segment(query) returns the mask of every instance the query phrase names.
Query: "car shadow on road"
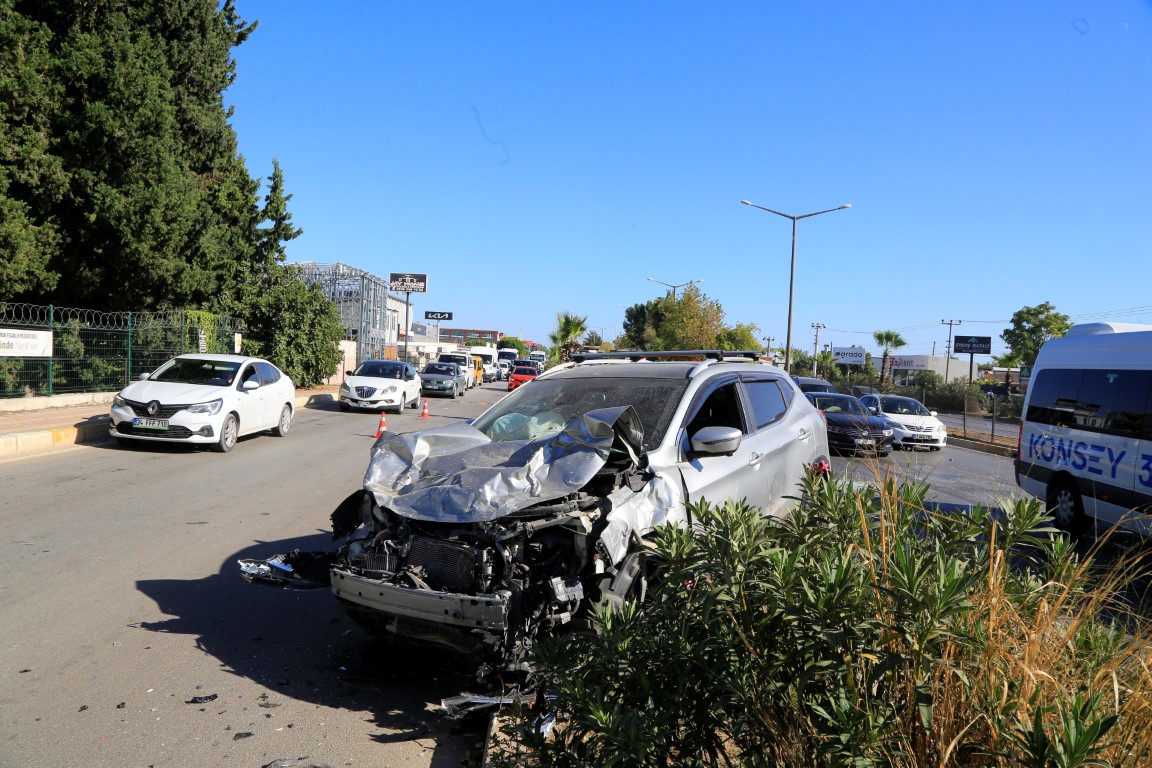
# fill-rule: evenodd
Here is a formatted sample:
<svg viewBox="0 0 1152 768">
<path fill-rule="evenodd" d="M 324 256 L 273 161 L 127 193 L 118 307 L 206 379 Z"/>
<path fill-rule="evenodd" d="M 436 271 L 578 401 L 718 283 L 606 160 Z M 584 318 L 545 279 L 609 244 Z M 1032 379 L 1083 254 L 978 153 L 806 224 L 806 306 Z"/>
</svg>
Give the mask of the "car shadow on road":
<svg viewBox="0 0 1152 768">
<path fill-rule="evenodd" d="M 479 732 L 460 732 L 459 725 L 434 712 L 441 699 L 467 691 L 471 679 L 436 652 L 396 647 L 370 637 L 342 613 L 328 588 L 300 591 L 248 584 L 241 579 L 237 559 L 264 559 L 291 550 L 326 551 L 334 548 L 327 532 L 310 536 L 258 544 L 239 550 L 224 561 L 216 575 L 194 580 L 162 579 L 136 581 L 138 590 L 155 601 L 161 613 L 172 618 L 135 625 L 145 631 L 193 636 L 198 649 L 218 659 L 223 667 L 268 689 L 269 693 L 325 707 L 365 712 L 380 731 L 368 737 L 379 743 L 414 742 L 433 753 L 432 766 L 456 766 L 481 736 Z"/>
</svg>

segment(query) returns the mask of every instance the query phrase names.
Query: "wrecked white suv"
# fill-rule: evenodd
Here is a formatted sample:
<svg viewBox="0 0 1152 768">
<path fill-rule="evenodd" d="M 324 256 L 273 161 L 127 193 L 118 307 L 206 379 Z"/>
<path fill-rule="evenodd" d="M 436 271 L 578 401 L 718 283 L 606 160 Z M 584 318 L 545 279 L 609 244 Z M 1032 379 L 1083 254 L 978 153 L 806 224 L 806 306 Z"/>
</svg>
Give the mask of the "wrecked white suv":
<svg viewBox="0 0 1152 768">
<path fill-rule="evenodd" d="M 350 615 L 371 631 L 396 639 L 436 645 L 474 657 L 482 671 L 521 671 L 534 638 L 583 616 L 591 604 L 643 597 L 646 581 L 644 538 L 663 523 L 691 524 L 686 501 L 744 499 L 773 515 L 787 510 L 807 468 L 824 465 L 828 454 L 825 426 L 820 415 L 781 369 L 759 362 L 756 352 L 689 351 L 574 355 L 575 362 L 553 368 L 501 400 L 470 424 L 454 424 L 407 434 L 385 433 L 374 445 L 363 488 L 333 512 L 333 534 L 348 539 L 334 554 L 284 554 L 265 561 L 241 561 L 242 576 L 255 583 L 297 585 L 318 572 Z"/>
</svg>

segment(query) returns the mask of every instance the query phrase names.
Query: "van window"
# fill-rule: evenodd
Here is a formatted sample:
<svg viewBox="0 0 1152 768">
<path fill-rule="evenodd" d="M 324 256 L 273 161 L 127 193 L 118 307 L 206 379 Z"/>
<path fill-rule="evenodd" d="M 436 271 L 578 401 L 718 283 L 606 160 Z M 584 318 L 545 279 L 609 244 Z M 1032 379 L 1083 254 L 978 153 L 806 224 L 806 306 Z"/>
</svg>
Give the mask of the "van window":
<svg viewBox="0 0 1152 768">
<path fill-rule="evenodd" d="M 1146 415 L 1149 404 L 1149 392 L 1152 387 L 1152 371 L 1042 369 L 1030 384 L 1031 392 L 1026 420 L 1040 424 L 1075 428 L 1090 432 L 1145 439 L 1152 437 L 1152 427 Z"/>
<path fill-rule="evenodd" d="M 1086 370 L 1083 374 L 1077 402 L 1076 425 L 1085 430 L 1126 437 L 1141 437 L 1144 426 L 1144 415 L 1148 399 L 1149 387 L 1152 372 L 1125 370 L 1116 371 L 1102 370 Z"/>
</svg>

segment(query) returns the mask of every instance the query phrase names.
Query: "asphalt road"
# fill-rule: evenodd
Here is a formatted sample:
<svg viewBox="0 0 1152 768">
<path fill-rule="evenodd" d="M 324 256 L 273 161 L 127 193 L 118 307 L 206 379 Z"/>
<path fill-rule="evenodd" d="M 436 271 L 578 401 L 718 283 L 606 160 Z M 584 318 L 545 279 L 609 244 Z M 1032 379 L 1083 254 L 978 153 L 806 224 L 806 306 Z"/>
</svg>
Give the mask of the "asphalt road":
<svg viewBox="0 0 1152 768">
<path fill-rule="evenodd" d="M 458 727 L 435 712 L 441 699 L 468 689 L 469 679 L 433 653 L 399 652 L 372 640 L 342 615 L 328 591 L 291 592 L 248 585 L 239 578 L 236 560 L 288 551 L 330 549 L 328 514 L 347 494 L 360 487 L 379 415 L 302 409 L 286 439 L 262 436 L 242 439 L 230 455 L 170 445 L 92 445 L 0 464 L 0 767 L 264 766 L 276 760 L 306 758 L 305 765 L 456 767 L 481 738 L 477 723 Z M 835 458 L 834 468 L 863 480 L 894 472 L 931 481 L 935 501 L 992 503 L 1000 493 L 1014 493 L 1010 460 L 949 447 L 938 453 L 899 453 L 875 462 Z M 412 411 L 388 416 L 389 430 L 403 432 L 472 417 L 505 393 L 503 384 L 491 384 L 459 400 L 431 399 L 429 420 Z"/>
<path fill-rule="evenodd" d="M 263 766 L 275 760 L 308 757 L 307 765 L 456 767 L 481 737 L 474 724 L 460 732 L 434 711 L 442 698 L 467 690 L 469 680 L 433 655 L 401 654 L 373 641 L 342 615 L 328 591 L 292 592 L 249 585 L 239 578 L 236 560 L 298 549 L 330 549 L 328 514 L 347 494 L 360 487 L 379 416 L 340 411 L 301 410 L 288 437 L 257 436 L 243 439 L 229 455 L 170 445 L 93 445 L 0 464 L 0 761 L 4 768 L 83 766 Z M 430 420 L 413 411 L 387 417 L 390 431 L 407 431 L 474 416 L 504 393 L 496 384 L 457 400 L 430 400 Z"/>
</svg>

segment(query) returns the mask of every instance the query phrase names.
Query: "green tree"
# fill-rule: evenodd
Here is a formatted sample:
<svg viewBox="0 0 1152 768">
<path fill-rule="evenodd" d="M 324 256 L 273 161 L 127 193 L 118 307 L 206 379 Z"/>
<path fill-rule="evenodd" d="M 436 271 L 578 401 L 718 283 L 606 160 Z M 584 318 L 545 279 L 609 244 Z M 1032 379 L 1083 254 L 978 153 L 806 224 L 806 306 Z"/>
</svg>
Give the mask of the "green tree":
<svg viewBox="0 0 1152 768">
<path fill-rule="evenodd" d="M 344 332 L 338 309 L 325 295 L 320 285 L 308 285 L 302 280 L 296 267 L 278 264 L 269 274 L 262 293 L 249 308 L 245 318 L 248 329 L 244 344 L 245 353 L 266 357 L 280 367 L 301 387 L 314 387 L 336 371 L 343 357 L 338 344 Z"/>
<path fill-rule="evenodd" d="M 1023 361 L 1020 355 L 1014 352 L 1009 351 L 1001 355 L 993 357 L 993 365 L 997 367 L 1001 367 L 1005 368 L 1004 376 L 1005 384 L 1011 384 L 1011 369 L 1020 367 Z"/>
<path fill-rule="evenodd" d="M 256 184 L 245 168 L 222 96 L 236 76 L 230 53 L 255 28 L 240 21 L 232 0 L 142 0 L 130 3 L 107 0 L 75 3 L 0 0 L 0 35 L 4 58 L 0 67 L 0 131 L 6 164 L 0 175 L 0 263 L 16 278 L 4 285 L 9 298 L 112 310 L 203 306 L 225 291 L 234 265 L 254 246 Z"/>
<path fill-rule="evenodd" d="M 753 324 L 740 324 L 730 327 L 725 324 L 725 314 L 719 302 L 707 297 L 696 284 L 691 284 L 677 298 L 670 295 L 626 308 L 622 333 L 618 340 L 618 347 L 648 350 L 693 349 L 718 349 L 733 350 L 760 349 L 757 339 L 759 328 Z"/>
<path fill-rule="evenodd" d="M 549 339 L 553 342 L 554 351 L 558 356 L 560 362 L 567 362 L 571 354 L 580 348 L 580 338 L 585 334 L 587 318 L 577 316 L 566 310 L 558 313 L 556 318 L 557 324 L 556 330 L 549 335 Z"/>
<path fill-rule="evenodd" d="M 1014 313 L 1010 321 L 1011 327 L 1000 333 L 1000 338 L 1008 345 L 1010 352 L 1017 356 L 1022 366 L 1032 367 L 1043 343 L 1049 339 L 1063 336 L 1071 326 L 1070 317 L 1056 311 L 1054 305 L 1048 302 L 1035 306 L 1026 306 Z"/>
<path fill-rule="evenodd" d="M 496 346 L 499 349 L 511 348 L 517 350 L 519 359 L 526 357 L 527 352 L 527 348 L 523 341 L 517 338 L 511 337 L 506 337 L 498 342 Z"/>
<path fill-rule="evenodd" d="M 0 0 L 0 104 L 4 105 L 0 117 L 0 302 L 21 294 L 47 292 L 55 288 L 60 275 L 48 265 L 59 244 L 60 234 L 52 209 L 65 194 L 65 176 L 60 158 L 51 152 L 52 122 L 63 93 L 63 83 L 52 75 L 55 61 L 50 52 L 51 32 L 46 26 L 15 11 L 15 0 Z"/>
<path fill-rule="evenodd" d="M 694 282 L 687 286 L 677 298 L 669 296 L 656 300 L 664 305 L 663 321 L 659 330 L 667 349 L 712 349 L 718 347 L 721 333 L 725 330 L 723 309 L 718 301 L 709 299 Z"/>
<path fill-rule="evenodd" d="M 604 342 L 600 334 L 596 330 L 588 331 L 582 342 L 582 346 L 587 347 L 599 347 Z"/>
<path fill-rule="evenodd" d="M 880 372 L 880 385 L 883 385 L 885 372 L 888 366 L 888 361 L 891 351 L 905 346 L 906 342 L 898 332 L 893 330 L 875 331 L 873 336 L 876 343 L 882 350 L 882 358 Z"/>
</svg>

